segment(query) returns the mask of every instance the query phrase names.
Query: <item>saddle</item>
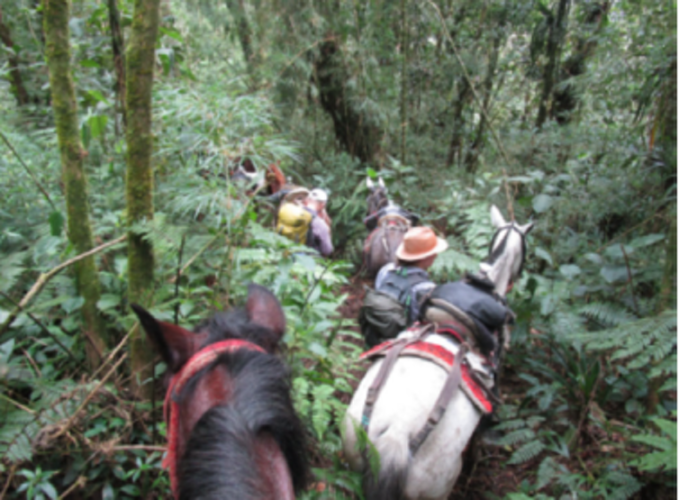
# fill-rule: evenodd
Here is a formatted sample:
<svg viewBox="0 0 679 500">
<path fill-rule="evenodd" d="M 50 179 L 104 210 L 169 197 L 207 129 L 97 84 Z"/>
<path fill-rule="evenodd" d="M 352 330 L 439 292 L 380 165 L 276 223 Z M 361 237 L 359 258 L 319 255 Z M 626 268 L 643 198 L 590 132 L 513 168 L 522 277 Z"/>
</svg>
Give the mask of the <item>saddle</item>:
<svg viewBox="0 0 679 500">
<path fill-rule="evenodd" d="M 362 354 L 359 359 L 374 359 L 384 356 L 384 361 L 368 392 L 361 423 L 367 432 L 373 408 L 383 386 L 399 356 L 414 356 L 426 359 L 435 363 L 448 372 L 448 376 L 439 396 L 424 426 L 410 441 L 409 446 L 412 455 L 415 455 L 428 436 L 442 418 L 450 402 L 460 387 L 482 414 L 491 414 L 494 402 L 500 402 L 493 392 L 495 366 L 487 359 L 469 352 L 469 347 L 462 336 L 455 328 L 448 326 L 434 329 L 434 324 L 423 325 L 417 324 L 405 331 L 396 339 L 385 342 Z M 426 337 L 434 333 L 449 339 L 443 342 L 454 342 L 459 346 L 456 354 L 440 342 L 424 341 Z"/>
</svg>

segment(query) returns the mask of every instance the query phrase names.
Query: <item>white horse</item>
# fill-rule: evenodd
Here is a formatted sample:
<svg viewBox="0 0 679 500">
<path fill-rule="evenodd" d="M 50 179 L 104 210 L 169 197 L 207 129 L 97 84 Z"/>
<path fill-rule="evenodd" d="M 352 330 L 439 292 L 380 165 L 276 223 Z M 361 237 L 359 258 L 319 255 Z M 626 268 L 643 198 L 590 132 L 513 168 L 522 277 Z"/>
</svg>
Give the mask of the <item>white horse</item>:
<svg viewBox="0 0 679 500">
<path fill-rule="evenodd" d="M 483 415 L 464 391 L 457 390 L 447 406 L 441 419 L 415 453 L 411 453 L 410 444 L 414 436 L 422 429 L 438 399 L 449 374 L 437 364 L 419 357 L 405 356 L 397 359 L 375 402 L 369 419 L 368 438 L 379 455 L 379 476 L 375 479 L 364 450 L 360 450 L 356 433 L 360 430 L 367 394 L 385 358 L 379 358 L 368 370 L 353 397 L 344 420 L 344 452 L 353 469 L 366 473 L 365 492 L 366 500 L 421 500 L 446 499 L 452 490 L 462 467 L 462 454 Z M 513 222 L 506 222 L 497 207 L 491 206 L 491 221 L 498 229 L 491 243 L 489 258 L 480 265 L 481 273 L 493 282 L 497 294 L 504 297 L 510 284 L 519 276 L 525 254 L 525 236 L 532 227 L 532 223 L 521 226 Z M 459 347 L 443 336 L 434 334 L 425 338 L 426 342 L 437 344 L 456 354 Z M 489 377 L 493 377 L 482 364 L 482 357 L 470 352 L 466 358 L 471 367 Z"/>
</svg>

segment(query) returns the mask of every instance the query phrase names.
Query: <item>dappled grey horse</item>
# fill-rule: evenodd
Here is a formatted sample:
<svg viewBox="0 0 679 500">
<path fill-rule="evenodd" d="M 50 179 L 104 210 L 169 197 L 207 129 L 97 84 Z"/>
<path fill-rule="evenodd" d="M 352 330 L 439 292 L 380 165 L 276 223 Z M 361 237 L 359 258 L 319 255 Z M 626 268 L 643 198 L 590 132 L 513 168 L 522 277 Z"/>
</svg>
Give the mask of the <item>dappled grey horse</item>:
<svg viewBox="0 0 679 500">
<path fill-rule="evenodd" d="M 364 267 L 369 278 L 374 278 L 381 267 L 396 260 L 395 253 L 411 223 L 406 212 L 388 199 L 388 191 L 383 181 L 380 177 L 376 186 L 369 177 L 365 182 L 371 193 L 367 198 L 368 212 L 363 224 L 371 231 L 364 244 Z"/>
</svg>

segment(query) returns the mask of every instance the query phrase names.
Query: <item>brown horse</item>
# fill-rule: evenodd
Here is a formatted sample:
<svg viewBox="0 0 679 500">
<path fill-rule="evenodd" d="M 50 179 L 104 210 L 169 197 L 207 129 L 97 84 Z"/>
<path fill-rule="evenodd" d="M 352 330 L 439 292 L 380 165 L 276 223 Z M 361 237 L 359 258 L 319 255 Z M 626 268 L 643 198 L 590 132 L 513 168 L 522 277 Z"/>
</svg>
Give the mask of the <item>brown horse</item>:
<svg viewBox="0 0 679 500">
<path fill-rule="evenodd" d="M 173 492 L 176 499 L 245 498 L 255 500 L 293 500 L 296 492 L 305 488 L 308 472 L 305 454 L 305 437 L 302 425 L 294 411 L 290 395 L 289 373 L 284 364 L 274 355 L 285 328 L 285 318 L 279 302 L 269 291 L 259 285 L 249 285 L 247 304 L 243 309 L 217 314 L 197 326 L 192 332 L 175 325 L 157 320 L 139 305 L 132 306 L 148 336 L 166 363 L 172 376 L 165 401 L 165 416 L 168 427 L 168 452 L 165 465 L 169 467 Z"/>
</svg>

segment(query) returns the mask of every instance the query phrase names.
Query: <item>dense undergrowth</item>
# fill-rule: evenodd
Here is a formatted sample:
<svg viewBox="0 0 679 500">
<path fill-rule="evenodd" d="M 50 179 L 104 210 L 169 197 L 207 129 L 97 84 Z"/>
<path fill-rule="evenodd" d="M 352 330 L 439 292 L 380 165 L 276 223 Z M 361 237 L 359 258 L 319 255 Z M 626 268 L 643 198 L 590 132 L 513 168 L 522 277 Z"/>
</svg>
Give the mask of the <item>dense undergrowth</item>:
<svg viewBox="0 0 679 500">
<path fill-rule="evenodd" d="M 597 57 L 595 69 L 575 82 L 581 92 L 577 126 L 548 122 L 538 135 L 525 121 L 526 108 L 520 56 L 530 51 L 526 32 L 515 37 L 515 53 L 504 54 L 505 79 L 495 99 L 504 103 L 492 111 L 504 153 L 489 146 L 479 154 L 475 172 L 465 172 L 459 164 L 444 168 L 451 110 L 443 88 L 456 65 L 448 61 L 438 67 L 429 42 L 419 47 L 411 76 L 422 101 L 413 106 L 406 161 L 400 162 L 393 66 L 380 67 L 379 30 L 365 27 L 362 46 L 347 29 L 345 51 L 359 95 L 350 105 L 370 110 L 385 129 L 379 172 L 395 200 L 414 211 L 448 238 L 450 249 L 439 257 L 431 273 L 438 282 L 457 279 L 484 259 L 491 236 L 488 209 L 493 202 L 522 223 L 530 218 L 537 223 L 529 239 L 525 274 L 508 299 L 517 316 L 506 361 L 499 441 L 504 469 L 516 470 L 521 479 L 517 491 L 501 491 L 495 498 L 661 498 L 676 489 L 676 281 L 671 281 L 671 222 L 676 206 L 676 150 L 648 150 L 648 129 L 654 129 L 660 77 L 672 68 L 672 36 L 662 38 L 649 54 L 626 63 L 620 56 L 622 38 L 643 39 L 636 30 L 604 34 Z M 309 431 L 315 482 L 303 498 L 360 498 L 360 478 L 343 463 L 338 425 L 355 381 L 360 342 L 353 318 L 342 318 L 337 310 L 347 297 L 339 291 L 360 269 L 366 177 L 377 172 L 338 148 L 330 118 L 318 108 L 311 61 L 298 53 L 309 45 L 287 47 L 279 24 L 268 39 L 271 64 L 256 91 L 241 58 L 223 56 L 234 51 L 234 30 L 223 36 L 226 7 L 171 2 L 173 15 L 165 14 L 157 49 L 159 74 L 154 91 L 155 176 L 155 219 L 138 227 L 153 244 L 156 263 L 152 314 L 191 327 L 214 311 L 242 303 L 250 281 L 270 287 L 282 303 L 287 319 L 285 359 L 290 364 L 296 406 Z M 125 341 L 135 321 L 127 306 L 127 252 L 121 242 L 96 254 L 102 293 L 98 306 L 115 341 L 96 372 L 87 367 L 79 298 L 69 267 L 47 280 L 36 294 L 33 285 L 75 254 L 66 237 L 56 135 L 46 100 L 16 107 L 4 79 L 1 87 L 0 208 L 0 324 L 16 317 L 0 334 L 0 498 L 168 498 L 170 481 L 161 466 L 165 436 L 162 408 L 164 364 L 155 369 L 153 401 L 135 401 L 131 393 Z M 125 235 L 124 171 L 125 140 L 112 86 L 115 76 L 107 57 L 106 7 L 95 1 L 76 5 L 72 27 L 81 130 L 96 243 L 105 244 Z M 245 154 L 259 166 L 279 160 L 294 182 L 328 188 L 336 251 L 331 261 L 312 256 L 271 231 L 271 206 L 264 200 L 250 200 L 224 176 L 227 159 Z M 42 95 L 46 78 L 38 56 L 40 43 L 25 26 L 17 36 L 34 72 L 28 91 Z M 9 20 L 25 15 L 29 27 L 36 28 L 40 10 L 18 1 L 18 10 L 6 9 Z M 298 13 L 323 26 L 331 22 L 307 6 Z M 419 11 L 413 15 L 419 30 L 433 29 L 433 20 Z M 659 27 L 639 14 L 639 25 L 657 35 Z M 123 24 L 130 21 L 132 2 L 122 1 Z M 477 55 L 471 48 L 464 59 L 471 65 Z M 480 118 L 470 112 L 470 130 Z M 354 16 L 342 10 L 342 23 Z"/>
</svg>

